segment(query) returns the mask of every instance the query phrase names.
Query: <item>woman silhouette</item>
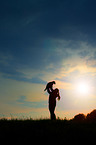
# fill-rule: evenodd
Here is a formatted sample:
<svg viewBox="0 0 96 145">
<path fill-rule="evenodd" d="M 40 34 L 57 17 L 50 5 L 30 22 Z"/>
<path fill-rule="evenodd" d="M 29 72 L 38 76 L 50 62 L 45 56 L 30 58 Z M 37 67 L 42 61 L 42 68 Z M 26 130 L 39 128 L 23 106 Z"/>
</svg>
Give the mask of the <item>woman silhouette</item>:
<svg viewBox="0 0 96 145">
<path fill-rule="evenodd" d="M 56 88 L 56 89 L 51 92 L 49 96 L 49 106 L 50 116 L 51 120 L 56 120 L 56 116 L 54 112 L 55 111 L 56 103 L 56 99 L 57 97 L 59 101 L 60 100 L 59 89 Z"/>
</svg>

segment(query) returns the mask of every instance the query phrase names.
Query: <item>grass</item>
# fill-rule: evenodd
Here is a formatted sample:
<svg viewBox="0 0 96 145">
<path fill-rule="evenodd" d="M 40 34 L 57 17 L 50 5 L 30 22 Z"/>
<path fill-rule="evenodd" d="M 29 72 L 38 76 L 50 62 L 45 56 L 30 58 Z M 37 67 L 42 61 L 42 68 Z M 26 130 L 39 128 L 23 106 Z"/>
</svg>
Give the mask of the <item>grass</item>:
<svg viewBox="0 0 96 145">
<path fill-rule="evenodd" d="M 94 143 L 96 134 L 96 122 L 89 122 L 85 120 L 80 122 L 72 120 L 65 120 L 67 119 L 61 120 L 60 119 L 58 120 L 52 121 L 48 119 L 43 119 L 37 120 L 27 119 L 23 120 L 13 119 L 9 120 L 5 119 L 1 119 L 0 122 L 0 133 L 1 131 L 0 137 L 0 141 L 2 140 L 4 145 L 4 142 L 15 144 L 14 143 L 22 144 L 26 144 L 30 145 L 40 143 L 45 145 L 46 144 L 60 144 L 58 145 L 65 144 L 69 144 L 71 143 L 76 144 L 81 143 L 83 144 L 88 142 L 89 143 Z"/>
</svg>

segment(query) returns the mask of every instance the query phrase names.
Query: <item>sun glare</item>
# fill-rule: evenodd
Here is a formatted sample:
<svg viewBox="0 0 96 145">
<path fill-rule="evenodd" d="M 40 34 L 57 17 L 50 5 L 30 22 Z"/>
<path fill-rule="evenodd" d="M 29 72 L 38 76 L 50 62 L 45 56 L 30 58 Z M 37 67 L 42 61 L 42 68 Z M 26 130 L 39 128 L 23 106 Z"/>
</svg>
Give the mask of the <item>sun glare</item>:
<svg viewBox="0 0 96 145">
<path fill-rule="evenodd" d="M 76 91 L 80 94 L 84 95 L 88 95 L 90 92 L 90 86 L 87 82 L 81 81 L 83 82 L 79 82 L 76 86 Z"/>
</svg>

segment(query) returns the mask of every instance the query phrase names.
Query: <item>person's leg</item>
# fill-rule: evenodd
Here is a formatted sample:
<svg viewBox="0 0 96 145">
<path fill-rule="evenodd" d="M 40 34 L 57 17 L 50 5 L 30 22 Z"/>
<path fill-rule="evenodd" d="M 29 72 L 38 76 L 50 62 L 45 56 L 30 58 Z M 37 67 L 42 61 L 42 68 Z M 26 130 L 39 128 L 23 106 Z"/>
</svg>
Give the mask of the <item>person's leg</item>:
<svg viewBox="0 0 96 145">
<path fill-rule="evenodd" d="M 53 110 L 51 105 L 49 104 L 50 118 L 52 121 L 53 118 Z"/>
<path fill-rule="evenodd" d="M 56 116 L 54 112 L 54 120 L 56 120 Z"/>
<path fill-rule="evenodd" d="M 51 114 L 51 120 L 54 120 L 54 113 L 52 109 Z"/>
<path fill-rule="evenodd" d="M 53 107 L 49 107 L 50 115 L 51 120 L 56 120 L 56 116 L 54 112 L 55 108 L 52 106 Z"/>
<path fill-rule="evenodd" d="M 53 120 L 56 120 L 56 116 L 54 112 L 55 110 L 55 105 L 53 108 Z"/>
</svg>

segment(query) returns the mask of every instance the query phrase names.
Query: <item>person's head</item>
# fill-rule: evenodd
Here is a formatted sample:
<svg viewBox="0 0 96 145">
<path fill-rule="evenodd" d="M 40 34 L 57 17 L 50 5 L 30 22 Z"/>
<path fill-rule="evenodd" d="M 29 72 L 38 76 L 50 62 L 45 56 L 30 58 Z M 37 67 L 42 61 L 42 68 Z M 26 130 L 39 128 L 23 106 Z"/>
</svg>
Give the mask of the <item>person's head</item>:
<svg viewBox="0 0 96 145">
<path fill-rule="evenodd" d="M 55 90 L 56 93 L 59 93 L 59 89 L 57 87 Z"/>
<path fill-rule="evenodd" d="M 58 100 L 60 100 L 60 98 L 59 89 L 57 87 L 55 90 L 56 95 L 57 93 Z"/>
<path fill-rule="evenodd" d="M 56 84 L 55 80 L 54 82 L 53 80 L 53 84 Z"/>
</svg>

